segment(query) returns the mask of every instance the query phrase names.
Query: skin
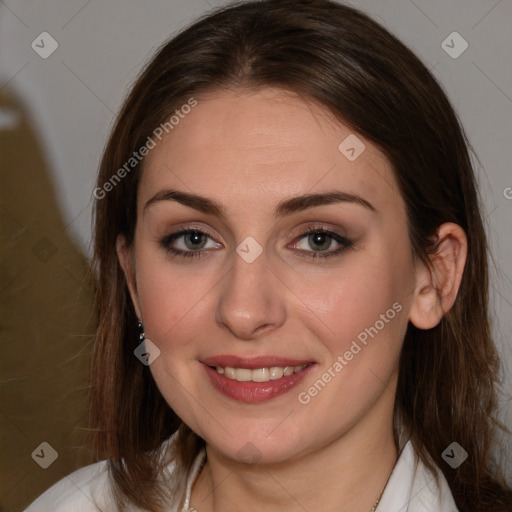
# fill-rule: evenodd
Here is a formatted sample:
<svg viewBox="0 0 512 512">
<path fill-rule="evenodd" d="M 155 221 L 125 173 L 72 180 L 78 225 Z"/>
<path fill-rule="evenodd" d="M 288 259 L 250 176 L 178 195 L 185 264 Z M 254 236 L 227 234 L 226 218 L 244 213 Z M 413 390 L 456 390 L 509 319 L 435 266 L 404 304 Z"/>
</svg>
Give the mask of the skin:
<svg viewBox="0 0 512 512">
<path fill-rule="evenodd" d="M 143 321 L 146 335 L 162 352 L 149 367 L 163 396 L 182 420 L 207 441 L 207 463 L 193 487 L 191 506 L 201 512 L 247 510 L 308 510 L 368 512 L 385 486 L 399 453 L 393 439 L 392 417 L 400 350 L 409 320 L 422 330 L 436 326 L 455 299 L 465 262 L 467 243 L 463 229 L 447 222 L 438 228 L 439 250 L 432 258 L 433 272 L 413 257 L 408 237 L 406 211 L 389 162 L 376 147 L 359 135 L 366 148 L 355 161 L 349 161 L 337 148 L 353 130 L 333 118 L 325 109 L 281 89 L 268 89 L 256 91 L 219 91 L 198 97 L 198 104 L 147 157 L 138 192 L 138 214 L 134 247 L 127 247 L 120 236 L 117 248 L 138 317 Z M 317 365 L 301 384 L 283 395 L 259 404 L 244 404 L 223 396 L 211 385 L 199 360 L 221 354 L 244 356 L 273 355 L 314 361 Z M 373 325 L 396 302 L 403 308 L 306 406 L 298 401 L 298 393 L 308 390 L 365 329 Z M 376 212 L 352 202 L 323 205 L 275 219 L 271 213 L 279 201 L 301 194 L 325 192 L 334 189 L 361 196 L 375 207 Z M 158 201 L 143 211 L 145 203 L 162 189 L 172 188 L 212 198 L 224 205 L 226 221 L 173 201 Z M 320 249 L 303 234 L 308 227 L 319 225 L 352 241 L 353 247 L 324 260 L 306 257 Z M 213 236 L 186 246 L 186 235 L 171 243 L 176 249 L 208 251 L 205 257 L 191 260 L 168 254 L 158 240 L 189 225 L 210 232 Z M 234 250 L 248 236 L 252 236 L 264 250 L 250 265 Z M 238 453 L 248 442 L 255 446 L 260 460 L 255 464 L 245 464 Z M 327 253 L 340 247 L 333 239 Z"/>
</svg>

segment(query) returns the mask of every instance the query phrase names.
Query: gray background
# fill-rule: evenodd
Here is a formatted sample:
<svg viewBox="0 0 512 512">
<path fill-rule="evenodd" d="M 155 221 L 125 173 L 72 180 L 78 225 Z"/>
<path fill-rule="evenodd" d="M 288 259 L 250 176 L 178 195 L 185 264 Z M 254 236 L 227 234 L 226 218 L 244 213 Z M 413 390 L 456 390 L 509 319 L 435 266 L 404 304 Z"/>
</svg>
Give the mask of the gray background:
<svg viewBox="0 0 512 512">
<path fill-rule="evenodd" d="M 141 66 L 164 40 L 207 10 L 225 3 L 212 0 L 183 0 L 139 2 L 132 0 L 46 0 L 42 2 L 23 0 L 0 1 L 0 77 L 1 93 L 15 97 L 21 106 L 40 146 L 49 170 L 49 180 L 54 191 L 56 205 L 64 221 L 62 229 L 85 256 L 90 255 L 92 191 L 99 160 L 116 112 Z M 490 240 L 497 267 L 492 274 L 493 329 L 503 360 L 506 393 L 512 392 L 511 366 L 512 298 L 512 240 L 510 228 L 512 209 L 511 135 L 512 131 L 512 30 L 512 3 L 507 0 L 383 0 L 377 1 L 353 0 L 351 4 L 366 11 L 394 33 L 422 59 L 442 84 L 460 117 L 481 164 L 475 162 Z M 44 31 L 48 31 L 60 46 L 48 59 L 42 59 L 31 47 L 31 42 Z M 459 58 L 451 58 L 442 47 L 442 42 L 454 31 L 460 33 L 470 46 Z M 0 113 L 0 125 L 4 131 L 15 130 L 21 121 L 16 110 L 3 107 Z M 501 418 L 512 428 L 512 410 L 507 400 L 501 408 Z M 1 489 L 4 495 L 20 484 L 11 482 L 9 488 Z M 17 169 L 6 169 L 10 173 L 16 173 Z"/>
</svg>

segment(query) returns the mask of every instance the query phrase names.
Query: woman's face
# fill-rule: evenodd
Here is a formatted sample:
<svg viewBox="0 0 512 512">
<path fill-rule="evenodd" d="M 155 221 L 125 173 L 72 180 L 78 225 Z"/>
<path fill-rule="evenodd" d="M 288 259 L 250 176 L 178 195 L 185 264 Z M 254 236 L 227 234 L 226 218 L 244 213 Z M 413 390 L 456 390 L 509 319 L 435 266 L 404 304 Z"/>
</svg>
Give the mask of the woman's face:
<svg viewBox="0 0 512 512">
<path fill-rule="evenodd" d="M 147 156 L 138 192 L 138 214 L 134 249 L 136 289 L 130 288 L 138 316 L 143 320 L 146 336 L 161 352 L 149 367 L 162 394 L 180 418 L 222 455 L 238 460 L 270 462 L 288 461 L 326 446 L 356 427 L 374 433 L 391 426 L 399 353 L 407 324 L 415 283 L 415 266 L 408 237 L 405 207 L 387 159 L 370 142 L 333 119 L 325 110 L 282 90 L 268 89 L 257 92 L 218 92 L 196 98 L 198 103 Z M 176 235 L 189 228 L 203 233 Z M 174 254 L 170 250 L 185 251 L 190 257 Z"/>
</svg>

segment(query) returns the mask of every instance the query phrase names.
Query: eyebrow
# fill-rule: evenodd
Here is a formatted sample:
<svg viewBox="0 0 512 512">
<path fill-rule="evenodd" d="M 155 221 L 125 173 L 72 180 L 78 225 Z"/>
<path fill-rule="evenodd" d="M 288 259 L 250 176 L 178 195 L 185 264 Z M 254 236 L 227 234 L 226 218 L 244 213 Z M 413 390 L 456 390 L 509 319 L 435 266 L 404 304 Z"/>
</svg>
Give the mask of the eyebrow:
<svg viewBox="0 0 512 512">
<path fill-rule="evenodd" d="M 318 206 L 342 203 L 352 203 L 363 207 L 373 212 L 377 211 L 372 204 L 360 196 L 336 190 L 320 193 L 314 193 L 297 196 L 283 200 L 276 206 L 273 213 L 275 218 L 277 218 Z M 203 213 L 213 215 L 225 220 L 227 219 L 227 214 L 225 209 L 222 204 L 210 198 L 191 193 L 173 189 L 166 189 L 160 191 L 147 201 L 143 209 L 143 215 L 151 205 L 164 201 L 174 201 L 199 211 Z"/>
</svg>

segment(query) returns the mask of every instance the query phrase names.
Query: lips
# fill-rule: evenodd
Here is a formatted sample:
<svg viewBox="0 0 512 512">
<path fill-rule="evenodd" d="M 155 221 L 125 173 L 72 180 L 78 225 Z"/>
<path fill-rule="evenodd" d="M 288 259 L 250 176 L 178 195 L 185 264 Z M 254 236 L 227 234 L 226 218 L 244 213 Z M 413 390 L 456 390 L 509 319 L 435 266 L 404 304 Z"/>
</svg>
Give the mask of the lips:
<svg viewBox="0 0 512 512">
<path fill-rule="evenodd" d="M 229 355 L 223 355 L 204 359 L 202 362 L 208 376 L 215 389 L 230 398 L 247 403 L 257 403 L 272 399 L 287 392 L 297 385 L 315 365 L 313 361 L 292 359 L 275 356 L 262 356 L 251 358 L 246 358 Z"/>
</svg>

